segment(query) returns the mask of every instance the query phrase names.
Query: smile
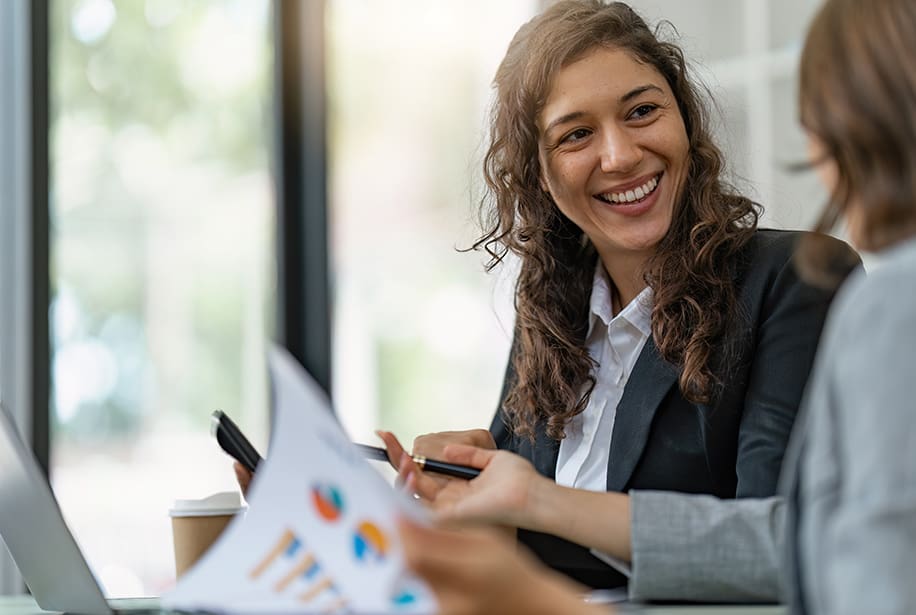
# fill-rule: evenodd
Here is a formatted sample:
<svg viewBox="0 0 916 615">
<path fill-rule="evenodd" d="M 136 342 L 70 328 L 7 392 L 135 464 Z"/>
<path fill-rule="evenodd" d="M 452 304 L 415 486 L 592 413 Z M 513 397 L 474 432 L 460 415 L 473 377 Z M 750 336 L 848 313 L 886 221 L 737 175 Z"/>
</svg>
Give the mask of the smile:
<svg viewBox="0 0 916 615">
<path fill-rule="evenodd" d="M 657 188 L 662 173 L 660 173 L 649 180 L 642 185 L 630 190 L 622 192 L 611 192 L 594 195 L 595 197 L 608 203 L 617 204 L 629 204 L 638 202 L 652 194 Z"/>
</svg>

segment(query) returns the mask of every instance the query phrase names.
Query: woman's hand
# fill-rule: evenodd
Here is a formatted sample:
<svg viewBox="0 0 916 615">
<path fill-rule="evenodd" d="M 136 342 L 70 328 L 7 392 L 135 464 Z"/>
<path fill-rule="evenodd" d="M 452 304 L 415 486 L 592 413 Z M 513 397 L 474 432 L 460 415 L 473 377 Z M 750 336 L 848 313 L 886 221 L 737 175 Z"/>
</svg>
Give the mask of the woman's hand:
<svg viewBox="0 0 916 615">
<path fill-rule="evenodd" d="M 376 434 L 384 441 L 391 466 L 398 470 L 398 484 L 405 484 L 407 476 L 411 473 L 415 475 L 411 490 L 428 502 L 434 500 L 442 489 L 450 483 L 461 480 L 421 472 L 395 436 L 391 432 L 378 430 Z M 428 458 L 442 460 L 446 446 L 453 444 L 462 444 L 495 450 L 496 445 L 489 431 L 480 429 L 462 431 L 440 432 L 422 435 L 414 440 L 412 455 L 420 455 Z"/>
<path fill-rule="evenodd" d="M 423 474 L 404 449 L 392 432 L 377 430 L 376 434 L 382 439 L 385 445 L 389 462 L 398 472 L 396 485 L 403 486 L 406 482 L 406 477 L 413 472 L 416 476 L 411 490 L 425 500 L 429 501 L 435 498 L 439 491 L 448 483 L 449 479 L 445 477 L 440 477 Z"/>
<path fill-rule="evenodd" d="M 538 473 L 529 461 L 514 453 L 484 449 L 463 445 L 449 445 L 444 449 L 442 459 L 447 462 L 481 468 L 482 472 L 478 477 L 469 481 L 457 480 L 451 481 L 440 490 L 430 502 L 441 522 L 486 523 L 534 529 L 537 507 L 545 492 L 549 492 L 554 483 Z M 416 473 L 412 472 L 405 478 L 408 490 L 417 484 Z"/>
<path fill-rule="evenodd" d="M 458 444 L 493 450 L 497 448 L 491 433 L 487 430 L 481 429 L 437 432 L 419 436 L 414 439 L 412 455 L 420 455 L 427 458 L 443 460 L 444 450 L 447 446 Z"/>
<path fill-rule="evenodd" d="M 506 451 L 492 451 L 460 445 L 446 447 L 443 458 L 447 462 L 481 468 L 480 476 L 469 481 L 452 481 L 438 493 L 431 506 L 441 522 L 488 523 L 543 532 L 601 551 L 623 561 L 631 561 L 631 518 L 630 499 L 628 495 L 614 492 L 598 492 L 561 486 L 537 472 L 533 465 L 523 457 Z M 412 477 L 408 477 L 407 486 L 412 486 Z"/>
<path fill-rule="evenodd" d="M 582 601 L 581 596 L 584 590 L 565 578 L 544 568 L 526 553 L 516 551 L 514 543 L 494 533 L 478 529 L 460 532 L 419 526 L 403 519 L 399 528 L 407 565 L 430 585 L 439 603 L 439 613 L 446 615 L 468 615 L 497 613 L 514 614 L 564 613 L 583 615 L 604 612 Z"/>
<path fill-rule="evenodd" d="M 243 496 L 247 496 L 248 489 L 253 478 L 253 474 L 249 471 L 240 463 L 236 461 L 233 466 L 236 478 L 241 490 Z"/>
</svg>

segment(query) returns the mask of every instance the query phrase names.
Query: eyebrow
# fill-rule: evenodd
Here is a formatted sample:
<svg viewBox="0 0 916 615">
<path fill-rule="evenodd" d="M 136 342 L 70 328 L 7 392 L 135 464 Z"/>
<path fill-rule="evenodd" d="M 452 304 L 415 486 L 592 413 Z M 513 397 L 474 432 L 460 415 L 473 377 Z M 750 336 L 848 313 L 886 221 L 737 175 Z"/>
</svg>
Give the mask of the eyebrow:
<svg viewBox="0 0 916 615">
<path fill-rule="evenodd" d="M 658 86 L 651 84 L 646 84 L 633 89 L 620 98 L 620 102 L 627 102 L 641 95 L 648 91 L 655 91 L 661 94 L 664 94 L 663 90 Z"/>
<path fill-rule="evenodd" d="M 636 87 L 619 98 L 619 103 L 625 103 L 649 91 L 655 91 L 664 95 L 664 91 L 658 86 L 651 84 L 647 84 Z M 549 132 L 555 127 L 578 119 L 586 114 L 581 111 L 576 111 L 564 115 L 550 122 L 544 130 L 545 134 Z"/>
</svg>

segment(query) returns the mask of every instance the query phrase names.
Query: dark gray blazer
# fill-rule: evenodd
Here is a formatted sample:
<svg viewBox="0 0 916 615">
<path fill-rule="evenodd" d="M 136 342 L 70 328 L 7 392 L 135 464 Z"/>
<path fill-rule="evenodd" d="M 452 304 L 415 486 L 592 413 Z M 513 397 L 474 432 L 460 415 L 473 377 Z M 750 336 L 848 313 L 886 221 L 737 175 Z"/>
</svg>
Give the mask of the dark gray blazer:
<svg viewBox="0 0 916 615">
<path fill-rule="evenodd" d="M 720 369 L 725 386 L 711 405 L 689 403 L 679 392 L 676 368 L 662 359 L 651 337 L 646 343 L 629 378 L 617 410 L 610 448 L 606 489 L 621 492 L 637 489 L 707 494 L 723 498 L 772 496 L 776 490 L 781 463 L 833 292 L 805 284 L 797 275 L 791 258 L 802 233 L 760 229 L 732 264 L 742 318 L 723 342 L 732 359 Z M 521 530 L 518 537 L 546 563 L 591 587 L 612 587 L 624 584 L 626 579 L 580 546 L 552 536 Z M 538 425 L 535 443 L 512 436 L 498 411 L 490 429 L 498 446 L 529 458 L 541 474 L 554 478 L 560 442 L 548 438 L 543 425 Z M 860 262 L 854 252 L 836 239 L 836 250 L 847 258 L 844 274 Z M 514 377 L 511 355 L 502 396 Z"/>
</svg>

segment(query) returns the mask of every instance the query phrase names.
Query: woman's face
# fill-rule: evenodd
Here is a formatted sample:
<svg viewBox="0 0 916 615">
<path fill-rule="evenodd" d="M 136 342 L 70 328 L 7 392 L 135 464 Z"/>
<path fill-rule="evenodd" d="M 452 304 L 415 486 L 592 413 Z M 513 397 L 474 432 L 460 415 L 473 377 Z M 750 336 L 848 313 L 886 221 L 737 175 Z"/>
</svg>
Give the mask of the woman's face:
<svg viewBox="0 0 916 615">
<path fill-rule="evenodd" d="M 538 120 L 542 188 L 548 191 L 561 211 L 584 231 L 605 261 L 621 255 L 650 255 L 668 230 L 687 175 L 689 147 L 685 126 L 675 98 L 664 77 L 653 67 L 636 61 L 628 52 L 600 47 L 558 72 Z"/>
</svg>

